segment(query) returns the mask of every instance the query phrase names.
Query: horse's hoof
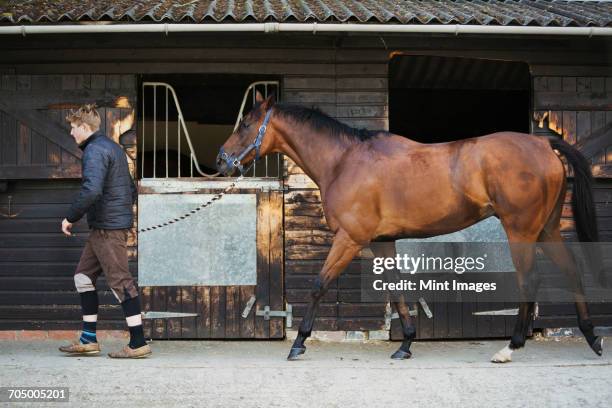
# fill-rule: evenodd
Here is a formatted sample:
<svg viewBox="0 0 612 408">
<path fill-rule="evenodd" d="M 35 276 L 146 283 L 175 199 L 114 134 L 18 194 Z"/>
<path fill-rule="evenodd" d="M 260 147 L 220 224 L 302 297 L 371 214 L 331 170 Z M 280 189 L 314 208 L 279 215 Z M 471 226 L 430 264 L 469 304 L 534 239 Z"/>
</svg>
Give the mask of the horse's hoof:
<svg viewBox="0 0 612 408">
<path fill-rule="evenodd" d="M 409 351 L 405 351 L 400 348 L 391 356 L 391 359 L 398 360 L 408 359 L 411 357 L 412 353 Z"/>
<path fill-rule="evenodd" d="M 510 362 L 513 360 L 511 358 L 512 350 L 507 347 L 505 347 L 505 348 L 499 351 L 491 358 L 491 362 L 496 363 L 505 363 Z"/>
<path fill-rule="evenodd" d="M 599 356 L 602 356 L 603 350 L 603 338 L 601 337 L 596 337 L 596 338 L 592 345 L 591 346 L 592 350 Z"/>
<path fill-rule="evenodd" d="M 305 353 L 306 349 L 307 348 L 304 347 L 300 348 L 291 348 L 290 352 L 287 358 L 289 361 L 297 360 L 299 356 Z"/>
</svg>

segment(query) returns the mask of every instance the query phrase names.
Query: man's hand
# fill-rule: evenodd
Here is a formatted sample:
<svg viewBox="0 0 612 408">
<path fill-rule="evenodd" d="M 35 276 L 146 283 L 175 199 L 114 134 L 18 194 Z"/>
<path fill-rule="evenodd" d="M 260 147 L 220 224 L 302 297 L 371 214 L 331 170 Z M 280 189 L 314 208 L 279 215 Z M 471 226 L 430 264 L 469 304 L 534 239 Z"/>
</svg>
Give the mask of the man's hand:
<svg viewBox="0 0 612 408">
<path fill-rule="evenodd" d="M 72 236 L 72 234 L 71 229 L 73 224 L 69 222 L 68 221 L 67 219 L 63 219 L 61 228 L 63 233 L 67 236 Z"/>
</svg>

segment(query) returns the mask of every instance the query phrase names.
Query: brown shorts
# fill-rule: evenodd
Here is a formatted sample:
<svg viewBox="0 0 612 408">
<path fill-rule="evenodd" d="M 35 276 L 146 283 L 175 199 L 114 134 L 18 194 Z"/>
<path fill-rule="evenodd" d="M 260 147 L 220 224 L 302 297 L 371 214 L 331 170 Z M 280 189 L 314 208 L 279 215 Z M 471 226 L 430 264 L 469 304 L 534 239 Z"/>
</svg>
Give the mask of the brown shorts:
<svg viewBox="0 0 612 408">
<path fill-rule="evenodd" d="M 120 302 L 138 296 L 138 288 L 128 269 L 127 243 L 128 229 L 106 230 L 93 228 L 91 231 L 75 272 L 75 280 L 78 291 L 89 290 L 79 286 L 79 281 L 88 280 L 81 275 L 85 275 L 91 282 L 91 290 L 95 290 L 94 287 L 97 279 L 103 272 L 110 288 L 115 296 Z"/>
</svg>

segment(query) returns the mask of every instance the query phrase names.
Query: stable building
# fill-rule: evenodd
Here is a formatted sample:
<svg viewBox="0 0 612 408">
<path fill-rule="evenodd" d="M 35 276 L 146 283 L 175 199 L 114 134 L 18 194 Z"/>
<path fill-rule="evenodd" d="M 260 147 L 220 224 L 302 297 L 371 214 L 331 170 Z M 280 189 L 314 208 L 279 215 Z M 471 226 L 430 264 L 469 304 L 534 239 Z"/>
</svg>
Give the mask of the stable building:
<svg viewBox="0 0 612 408">
<path fill-rule="evenodd" d="M 70 136 L 64 116 L 83 103 L 97 103 L 106 135 L 124 146 L 139 189 L 138 219 L 129 238 L 131 271 L 140 281 L 144 310 L 162 313 L 146 324 L 151 338 L 226 339 L 279 339 L 298 326 L 309 301 L 311 288 L 330 248 L 332 235 L 326 225 L 317 187 L 290 159 L 279 155 L 265 157 L 222 201 L 171 227 L 138 232 L 192 210 L 228 187 L 234 179 L 214 176 L 216 152 L 254 101 L 255 93 L 274 94 L 279 101 L 313 107 L 353 127 L 386 130 L 425 143 L 446 142 L 504 130 L 557 136 L 577 146 L 592 163 L 599 229 L 602 241 L 612 241 L 612 4 L 607 2 L 508 1 L 385 1 L 341 2 L 324 0 L 227 2 L 223 1 L 161 2 L 147 0 L 125 5 L 112 2 L 46 2 L 35 0 L 25 3 L 8 1 L 0 6 L 0 330 L 78 328 L 81 312 L 73 286 L 73 273 L 89 231 L 84 219 L 75 225 L 76 237 L 65 238 L 59 226 L 79 187 L 81 152 Z M 370 332 L 378 338 L 401 338 L 388 304 L 361 302 L 359 259 L 333 284 L 320 305 L 314 330 Z M 506 310 L 516 304 L 444 303 L 431 299 L 417 309 L 418 339 L 508 337 L 515 317 L 504 313 L 475 315 L 477 311 Z M 541 304 L 532 328 L 576 326 L 574 304 Z M 123 328 L 123 316 L 102 278 L 100 290 L 100 328 Z M 612 307 L 606 303 L 590 304 L 594 324 L 612 326 Z M 568 196 L 562 229 L 569 240 L 575 239 Z M 197 316 L 168 318 L 168 313 L 189 313 Z"/>
</svg>

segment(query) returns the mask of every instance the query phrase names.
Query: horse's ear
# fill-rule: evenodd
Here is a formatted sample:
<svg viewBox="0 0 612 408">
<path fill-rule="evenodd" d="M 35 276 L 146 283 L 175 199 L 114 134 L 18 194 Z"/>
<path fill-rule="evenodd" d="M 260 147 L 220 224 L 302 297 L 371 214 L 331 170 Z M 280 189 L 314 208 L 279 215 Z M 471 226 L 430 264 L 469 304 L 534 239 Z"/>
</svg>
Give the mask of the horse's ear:
<svg viewBox="0 0 612 408">
<path fill-rule="evenodd" d="M 272 94 L 271 95 L 267 97 L 263 105 L 263 106 L 265 110 L 269 109 L 275 104 L 276 100 L 275 96 L 276 95 Z"/>
<path fill-rule="evenodd" d="M 264 97 L 263 96 L 258 89 L 257 91 L 256 89 L 255 101 L 256 103 L 260 103 L 264 101 Z"/>
</svg>

